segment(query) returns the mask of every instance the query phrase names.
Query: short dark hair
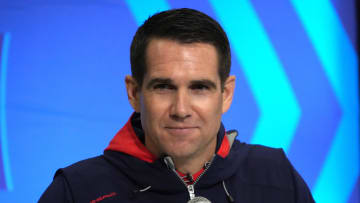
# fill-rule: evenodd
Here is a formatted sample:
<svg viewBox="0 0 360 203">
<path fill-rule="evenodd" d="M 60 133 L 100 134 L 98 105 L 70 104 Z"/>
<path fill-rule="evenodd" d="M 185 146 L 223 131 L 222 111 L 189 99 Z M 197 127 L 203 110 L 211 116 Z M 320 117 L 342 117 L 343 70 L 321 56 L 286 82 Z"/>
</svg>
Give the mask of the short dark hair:
<svg viewBox="0 0 360 203">
<path fill-rule="evenodd" d="M 133 39 L 130 50 L 130 58 L 132 75 L 140 86 L 142 86 L 143 80 L 146 73 L 146 50 L 151 39 L 167 39 L 186 44 L 191 43 L 208 43 L 212 45 L 216 48 L 219 62 L 219 68 L 218 72 L 220 77 L 222 89 L 230 72 L 231 60 L 231 55 L 229 42 L 226 34 L 218 22 L 202 12 L 193 9 L 184 8 L 180 9 L 174 9 L 161 12 L 149 17 L 138 29 Z"/>
</svg>

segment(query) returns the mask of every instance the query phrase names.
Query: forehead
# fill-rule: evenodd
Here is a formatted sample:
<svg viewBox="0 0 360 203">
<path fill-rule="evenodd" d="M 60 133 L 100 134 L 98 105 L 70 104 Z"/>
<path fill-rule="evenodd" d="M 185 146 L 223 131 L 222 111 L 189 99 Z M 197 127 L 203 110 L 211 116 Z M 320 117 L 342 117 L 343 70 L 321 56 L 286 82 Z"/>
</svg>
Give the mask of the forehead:
<svg viewBox="0 0 360 203">
<path fill-rule="evenodd" d="M 218 55 L 216 49 L 213 45 L 206 43 L 180 43 L 173 40 L 163 39 L 152 39 L 149 43 L 146 52 L 146 65 L 147 69 L 144 79 L 156 77 L 169 77 L 172 79 L 178 77 L 183 79 L 192 78 L 197 78 L 216 80 L 220 79 L 218 72 Z"/>
</svg>

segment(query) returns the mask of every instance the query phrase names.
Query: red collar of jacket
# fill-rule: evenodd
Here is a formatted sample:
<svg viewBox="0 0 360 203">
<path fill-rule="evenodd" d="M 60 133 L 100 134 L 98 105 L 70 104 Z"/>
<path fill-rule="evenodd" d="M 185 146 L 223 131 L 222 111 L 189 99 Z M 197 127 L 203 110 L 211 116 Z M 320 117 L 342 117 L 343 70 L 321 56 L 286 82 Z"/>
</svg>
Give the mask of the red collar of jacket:
<svg viewBox="0 0 360 203">
<path fill-rule="evenodd" d="M 120 152 L 125 153 L 132 156 L 142 160 L 150 163 L 154 162 L 157 158 L 156 156 L 152 154 L 140 140 L 136 134 L 131 123 L 131 116 L 130 118 L 123 128 L 118 131 L 118 132 L 111 141 L 107 148 L 104 150 L 111 150 Z M 230 150 L 230 145 L 226 135 L 225 135 L 219 148 L 216 154 L 224 158 L 227 156 Z"/>
</svg>

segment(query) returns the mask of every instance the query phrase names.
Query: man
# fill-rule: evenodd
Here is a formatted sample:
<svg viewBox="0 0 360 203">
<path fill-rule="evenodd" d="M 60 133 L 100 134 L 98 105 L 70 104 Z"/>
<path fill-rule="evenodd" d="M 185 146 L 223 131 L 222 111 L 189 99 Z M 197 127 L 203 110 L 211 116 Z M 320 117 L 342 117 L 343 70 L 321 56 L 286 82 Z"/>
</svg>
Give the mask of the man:
<svg viewBox="0 0 360 203">
<path fill-rule="evenodd" d="M 230 108 L 235 86 L 235 76 L 229 76 L 231 60 L 229 43 L 226 35 L 218 23 L 203 13 L 189 9 L 177 9 L 159 13 L 151 17 L 138 29 L 131 46 L 131 62 L 132 76 L 127 76 L 125 80 L 129 101 L 135 112 L 124 127 L 119 131 L 101 156 L 79 162 L 66 168 L 58 170 L 52 183 L 42 196 L 40 202 L 180 202 L 250 202 L 302 203 L 314 201 L 305 183 L 289 162 L 282 150 L 269 148 L 262 146 L 244 144 L 235 139 L 236 131 L 225 133 L 220 117 Z"/>
</svg>

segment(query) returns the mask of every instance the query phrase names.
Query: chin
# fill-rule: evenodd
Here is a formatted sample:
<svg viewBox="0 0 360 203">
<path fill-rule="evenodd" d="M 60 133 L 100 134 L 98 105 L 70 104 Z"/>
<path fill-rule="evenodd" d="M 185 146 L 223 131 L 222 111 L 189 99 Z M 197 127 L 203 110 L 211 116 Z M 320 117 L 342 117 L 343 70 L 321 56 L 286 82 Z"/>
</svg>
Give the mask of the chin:
<svg viewBox="0 0 360 203">
<path fill-rule="evenodd" d="M 174 151 L 173 149 L 168 151 L 168 153 L 167 154 L 173 158 L 187 158 L 192 156 L 193 152 L 193 150 L 188 149 L 184 148 L 180 148 L 180 150 Z"/>
</svg>

